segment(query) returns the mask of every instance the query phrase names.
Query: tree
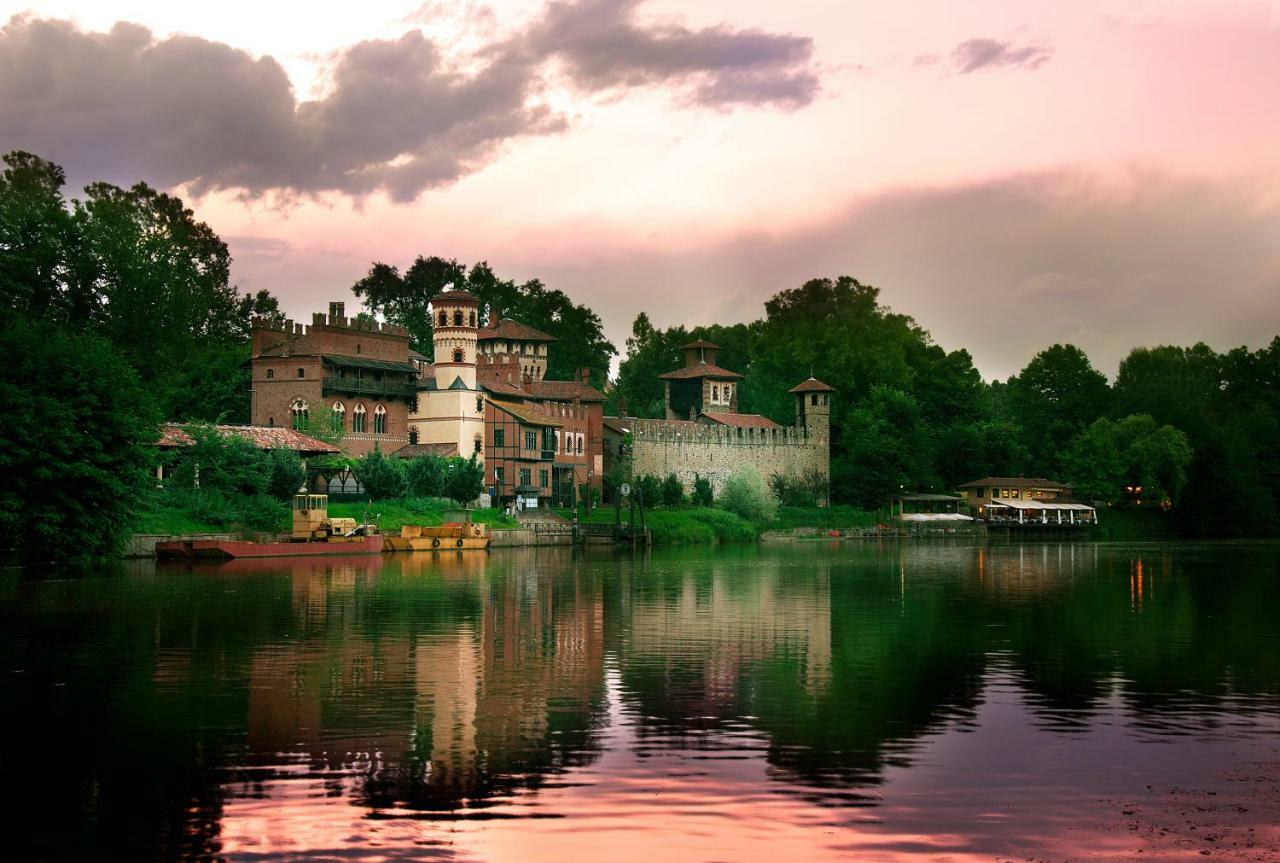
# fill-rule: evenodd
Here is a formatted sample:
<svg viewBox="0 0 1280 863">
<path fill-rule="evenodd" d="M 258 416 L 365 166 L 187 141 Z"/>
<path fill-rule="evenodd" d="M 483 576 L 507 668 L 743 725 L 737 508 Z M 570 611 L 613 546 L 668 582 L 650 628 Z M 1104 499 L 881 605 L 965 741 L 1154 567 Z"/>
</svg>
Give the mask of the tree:
<svg viewBox="0 0 1280 863">
<path fill-rule="evenodd" d="M 743 467 L 734 473 L 725 483 L 721 491 L 719 503 L 722 508 L 734 513 L 747 520 L 759 524 L 763 524 L 776 519 L 778 502 L 757 471 L 749 467 Z"/>
<path fill-rule="evenodd" d="M 403 459 L 385 457 L 380 450 L 375 450 L 356 460 L 353 469 L 357 479 L 364 488 L 366 493 L 371 500 L 392 499 L 402 497 L 405 491 L 405 471 Z"/>
<path fill-rule="evenodd" d="M 1036 355 L 1018 376 L 1009 381 L 1010 401 L 1031 453 L 1033 468 L 1045 474 L 1055 472 L 1061 463 L 1061 454 L 1071 439 L 1097 418 L 1108 412 L 1111 393 L 1105 377 L 1094 369 L 1085 353 L 1076 346 L 1057 344 Z"/>
<path fill-rule="evenodd" d="M 307 475 L 298 453 L 288 449 L 278 448 L 267 451 L 266 458 L 268 474 L 267 493 L 279 500 L 289 501 L 306 485 Z"/>
<path fill-rule="evenodd" d="M 635 490 L 640 493 L 644 506 L 652 508 L 662 504 L 662 481 L 653 475 L 647 474 L 639 478 L 633 483 Z"/>
<path fill-rule="evenodd" d="M 446 460 L 438 456 L 428 454 L 407 460 L 406 474 L 407 488 L 410 495 L 417 497 L 441 497 L 445 495 Z"/>
<path fill-rule="evenodd" d="M 675 473 L 670 473 L 662 482 L 661 498 L 662 502 L 665 506 L 677 506 L 683 502 L 684 498 L 684 492 L 683 485 Z"/>
<path fill-rule="evenodd" d="M 456 457 L 450 458 L 446 472 L 445 487 L 446 494 L 460 505 L 466 505 L 478 498 L 484 492 L 484 467 L 477 459 L 474 453 L 467 459 Z"/>
<path fill-rule="evenodd" d="M 1185 485 L 1193 454 L 1186 435 L 1169 425 L 1160 426 L 1150 415 L 1133 415 L 1116 422 L 1104 418 L 1098 419 L 1074 439 L 1064 455 L 1065 475 L 1078 495 L 1088 499 L 1117 502 L 1130 498 L 1156 503 L 1177 502 Z"/>
<path fill-rule="evenodd" d="M 128 535 L 155 462 L 156 416 L 135 373 L 103 338 L 71 334 L 52 324 L 16 320 L 0 329 L 0 353 L 7 358 L 6 374 L 0 382 L 0 473 L 6 478 L 0 486 L 0 529 L 26 561 L 39 561 L 106 556 L 118 552 Z"/>
</svg>

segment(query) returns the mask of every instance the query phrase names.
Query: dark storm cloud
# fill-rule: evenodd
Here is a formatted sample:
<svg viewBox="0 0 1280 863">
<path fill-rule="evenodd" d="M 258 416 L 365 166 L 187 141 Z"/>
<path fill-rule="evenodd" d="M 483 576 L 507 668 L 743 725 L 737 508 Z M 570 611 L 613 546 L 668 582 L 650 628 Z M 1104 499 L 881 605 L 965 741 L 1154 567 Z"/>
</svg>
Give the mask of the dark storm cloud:
<svg viewBox="0 0 1280 863">
<path fill-rule="evenodd" d="M 969 74 L 983 69 L 1005 67 L 1032 70 L 1037 69 L 1052 58 L 1052 49 L 1037 45 L 1017 45 L 1011 42 L 987 38 L 974 38 L 961 43 L 953 49 L 951 57 L 952 64 L 957 74 Z"/>
<path fill-rule="evenodd" d="M 106 33 L 82 31 L 70 22 L 17 15 L 0 30 L 0 147 L 28 149 L 64 164 L 74 177 L 129 182 L 141 177 L 162 188 L 189 182 L 194 190 L 237 189 L 255 197 L 271 190 L 302 194 L 335 191 L 357 196 L 382 189 L 397 200 L 411 200 L 425 189 L 450 183 L 490 162 L 505 143 L 523 136 L 552 134 L 567 123 L 537 101 L 550 60 L 560 58 L 573 85 L 587 92 L 643 85 L 677 87 L 686 101 L 715 106 L 746 104 L 798 107 L 810 101 L 818 83 L 808 66 L 812 46 L 807 39 L 717 28 L 694 31 L 672 26 L 645 28 L 633 23 L 634 1 L 586 0 L 553 5 L 525 34 L 489 45 L 480 71 L 462 73 L 451 67 L 437 45 L 414 29 L 398 39 L 363 41 L 339 53 L 330 72 L 331 88 L 321 99 L 299 102 L 283 69 L 272 57 L 259 58 L 225 44 L 190 36 L 158 38 L 142 26 L 120 22 Z"/>
<path fill-rule="evenodd" d="M 690 99 L 699 104 L 724 107 L 736 104 L 770 104 L 792 109 L 811 103 L 820 85 L 811 65 L 813 45 L 811 38 L 750 30 L 734 31 L 719 26 L 694 30 L 678 25 L 639 25 L 633 17 L 642 0 L 582 0 L 576 3 L 556 2 L 549 5 L 544 16 L 522 39 L 525 49 L 537 55 L 556 55 L 563 61 L 573 81 L 586 90 L 670 82 L 691 82 Z"/>
</svg>

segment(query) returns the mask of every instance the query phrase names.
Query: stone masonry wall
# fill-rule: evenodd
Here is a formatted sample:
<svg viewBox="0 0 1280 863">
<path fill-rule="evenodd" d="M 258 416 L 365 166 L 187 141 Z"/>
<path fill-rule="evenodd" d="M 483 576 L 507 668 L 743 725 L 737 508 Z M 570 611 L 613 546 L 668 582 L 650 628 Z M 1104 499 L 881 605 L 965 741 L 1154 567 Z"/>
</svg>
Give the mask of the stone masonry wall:
<svg viewBox="0 0 1280 863">
<path fill-rule="evenodd" d="M 769 429 L 741 428 L 687 422 L 652 420 L 636 420 L 633 425 L 632 442 L 632 473 L 636 476 L 652 474 L 662 479 L 672 472 L 681 480 L 687 493 L 692 492 L 697 474 L 710 479 L 714 493 L 718 496 L 726 480 L 741 466 L 754 467 L 766 481 L 774 474 L 797 476 L 814 469 L 829 480 L 829 436 L 821 429 L 786 427 Z"/>
</svg>

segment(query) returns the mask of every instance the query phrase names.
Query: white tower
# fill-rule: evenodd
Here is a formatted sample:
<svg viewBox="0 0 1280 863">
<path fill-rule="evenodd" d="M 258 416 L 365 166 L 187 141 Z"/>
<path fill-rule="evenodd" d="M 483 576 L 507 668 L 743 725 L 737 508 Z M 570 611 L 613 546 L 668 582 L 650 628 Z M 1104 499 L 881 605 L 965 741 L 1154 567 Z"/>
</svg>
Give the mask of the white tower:
<svg viewBox="0 0 1280 863">
<path fill-rule="evenodd" d="M 479 301 L 467 292 L 450 289 L 436 296 L 432 302 L 433 344 L 433 379 L 425 388 L 419 387 L 417 409 L 409 418 L 420 443 L 455 444 L 459 455 L 465 458 L 474 453 L 481 462 L 484 457 L 484 397 L 477 385 L 476 361 Z"/>
</svg>

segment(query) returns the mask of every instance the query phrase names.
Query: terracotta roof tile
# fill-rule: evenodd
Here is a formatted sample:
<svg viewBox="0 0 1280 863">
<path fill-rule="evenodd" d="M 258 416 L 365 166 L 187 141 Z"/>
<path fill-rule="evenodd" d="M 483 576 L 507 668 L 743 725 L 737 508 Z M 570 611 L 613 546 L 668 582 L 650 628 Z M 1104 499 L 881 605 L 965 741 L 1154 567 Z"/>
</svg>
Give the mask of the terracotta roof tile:
<svg viewBox="0 0 1280 863">
<path fill-rule="evenodd" d="M 835 388 L 811 376 L 800 384 L 790 389 L 789 393 L 818 392 L 836 392 Z"/>
<path fill-rule="evenodd" d="M 743 378 L 742 374 L 708 364 L 699 364 L 694 366 L 689 366 L 670 372 L 658 375 L 659 379 L 677 380 L 701 378 L 706 377 L 724 380 L 738 380 Z"/>
<path fill-rule="evenodd" d="M 426 443 L 424 444 L 409 444 L 390 454 L 399 458 L 414 458 L 429 455 L 433 455 L 441 457 L 447 457 L 458 456 L 457 443 Z"/>
<path fill-rule="evenodd" d="M 518 321 L 502 318 L 479 330 L 477 336 L 480 341 L 498 339 L 551 342 L 558 341 L 557 338 Z"/>
<path fill-rule="evenodd" d="M 779 428 L 778 424 L 769 418 L 756 414 L 714 413 L 705 413 L 700 416 L 706 419 L 729 426 L 741 428 Z"/>
<path fill-rule="evenodd" d="M 961 484 L 956 488 L 968 488 L 990 486 L 999 486 L 1013 488 L 1036 488 L 1070 490 L 1070 487 L 1059 482 L 1043 478 L 1009 477 L 986 477 Z"/>
<path fill-rule="evenodd" d="M 219 424 L 213 427 L 221 434 L 242 437 L 261 449 L 290 449 L 303 454 L 334 454 L 340 452 L 339 448 L 286 427 Z M 161 434 L 157 446 L 164 448 L 192 446 L 195 442 L 179 423 L 164 423 L 161 428 Z"/>
</svg>

